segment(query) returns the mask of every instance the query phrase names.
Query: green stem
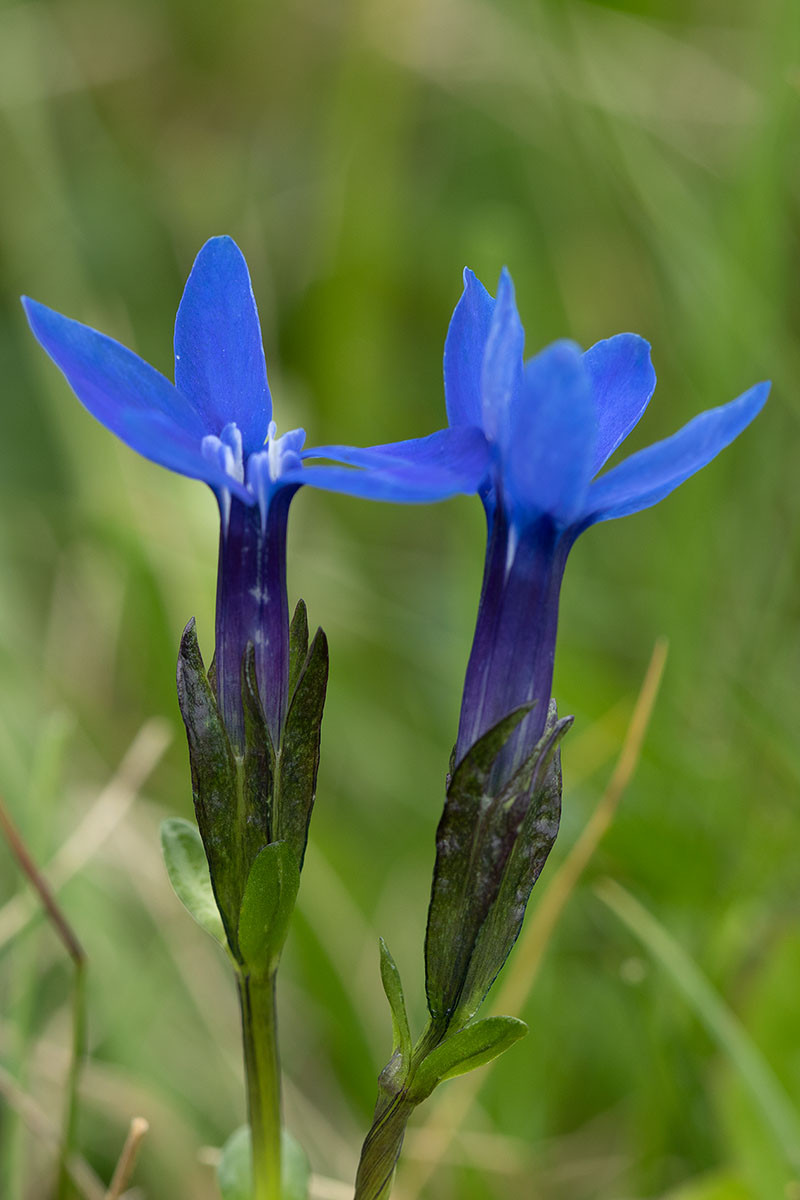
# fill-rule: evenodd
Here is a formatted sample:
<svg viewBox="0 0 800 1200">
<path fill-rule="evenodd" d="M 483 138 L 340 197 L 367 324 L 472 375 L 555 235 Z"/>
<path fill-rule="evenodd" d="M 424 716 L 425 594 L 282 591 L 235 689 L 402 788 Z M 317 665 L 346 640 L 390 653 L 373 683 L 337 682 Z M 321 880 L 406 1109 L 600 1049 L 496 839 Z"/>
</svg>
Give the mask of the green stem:
<svg viewBox="0 0 800 1200">
<path fill-rule="evenodd" d="M 363 1144 L 356 1180 L 354 1200 L 387 1200 L 391 1192 L 396 1165 L 401 1151 L 407 1123 L 416 1105 L 401 1094 L 386 1102 L 379 1101 L 372 1127 Z"/>
<path fill-rule="evenodd" d="M 248 1102 L 248 1117 L 251 1131 L 253 1164 L 253 1200 L 281 1200 L 281 1096 L 275 997 L 275 973 L 263 978 L 241 973 L 238 981 L 242 1018 L 244 1053 Z"/>
<path fill-rule="evenodd" d="M 394 1056 L 381 1075 L 379 1081 L 379 1093 L 372 1126 L 363 1144 L 355 1184 L 354 1200 L 388 1200 L 393 1186 L 396 1166 L 400 1155 L 408 1122 L 419 1101 L 410 1099 L 416 1070 L 433 1048 L 441 1042 L 447 1033 L 447 1025 L 431 1021 L 415 1047 L 408 1064 L 404 1068 Z"/>
</svg>

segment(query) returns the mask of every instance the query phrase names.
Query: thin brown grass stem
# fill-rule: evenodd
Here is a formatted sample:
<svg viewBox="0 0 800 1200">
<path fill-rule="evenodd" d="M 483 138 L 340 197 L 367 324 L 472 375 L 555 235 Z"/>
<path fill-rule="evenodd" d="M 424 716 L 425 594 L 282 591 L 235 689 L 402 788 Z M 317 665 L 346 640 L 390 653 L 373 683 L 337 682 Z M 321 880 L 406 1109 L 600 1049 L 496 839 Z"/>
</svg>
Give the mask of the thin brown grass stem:
<svg viewBox="0 0 800 1200">
<path fill-rule="evenodd" d="M 66 1095 L 56 1196 L 58 1200 L 68 1200 L 74 1193 L 74 1183 L 69 1165 L 77 1125 L 79 1080 L 86 1050 L 86 1036 L 85 973 L 87 961 L 85 951 L 57 901 L 51 888 L 31 855 L 4 802 L 0 797 L 0 828 L 12 853 L 37 895 L 48 919 L 65 948 L 74 966 L 74 981 L 72 1005 L 72 1040 L 70 1060 L 66 1083 Z"/>
<path fill-rule="evenodd" d="M 119 1200 L 131 1179 L 141 1144 L 143 1138 L 149 1130 L 149 1124 L 147 1120 L 141 1117 L 134 1117 L 131 1122 L 128 1133 L 109 1188 L 105 1196 L 105 1200 Z"/>
</svg>

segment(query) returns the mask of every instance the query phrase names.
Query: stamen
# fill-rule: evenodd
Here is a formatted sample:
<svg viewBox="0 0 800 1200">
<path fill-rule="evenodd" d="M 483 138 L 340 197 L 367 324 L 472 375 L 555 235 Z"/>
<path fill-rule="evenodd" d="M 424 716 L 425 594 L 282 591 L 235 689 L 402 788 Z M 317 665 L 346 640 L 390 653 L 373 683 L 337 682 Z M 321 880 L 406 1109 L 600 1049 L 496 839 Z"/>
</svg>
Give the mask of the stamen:
<svg viewBox="0 0 800 1200">
<path fill-rule="evenodd" d="M 288 471 L 302 468 L 302 462 L 299 453 L 305 439 L 305 432 L 301 429 L 291 430 L 280 437 L 276 437 L 277 428 L 274 421 L 269 425 L 266 445 L 265 449 L 250 455 L 246 465 L 246 480 L 248 488 L 254 493 L 260 508 L 262 523 L 262 529 L 266 527 L 267 510 L 273 493 L 282 476 Z"/>
<path fill-rule="evenodd" d="M 223 473 L 239 483 L 244 483 L 243 443 L 240 431 L 235 423 L 229 423 L 222 429 L 220 437 L 213 435 L 206 435 L 201 441 L 201 451 L 205 459 L 218 467 Z M 222 515 L 223 526 L 227 530 L 230 515 L 231 495 L 229 488 L 221 487 L 218 490 Z"/>
</svg>

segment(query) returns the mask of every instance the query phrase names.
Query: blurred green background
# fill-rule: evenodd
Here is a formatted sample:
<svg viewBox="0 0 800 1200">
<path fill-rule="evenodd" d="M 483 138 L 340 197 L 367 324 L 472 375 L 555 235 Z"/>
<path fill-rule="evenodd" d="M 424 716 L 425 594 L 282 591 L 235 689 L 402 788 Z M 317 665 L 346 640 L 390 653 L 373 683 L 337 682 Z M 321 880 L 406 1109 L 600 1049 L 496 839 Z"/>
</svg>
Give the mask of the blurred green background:
<svg viewBox="0 0 800 1200">
<path fill-rule="evenodd" d="M 522 1011 L 532 1033 L 490 1071 L 455 1140 L 436 1138 L 463 1081 L 448 1084 L 409 1134 L 397 1200 L 798 1200 L 800 1185 L 785 1161 L 800 1107 L 800 698 L 798 306 L 800 8 L 794 0 L 226 0 L 44 0 L 0 5 L 0 370 L 3 422 L 0 444 L 0 791 L 88 950 L 91 1060 L 83 1080 L 80 1153 L 108 1181 L 133 1114 L 151 1121 L 130 1198 L 213 1197 L 212 1151 L 243 1118 L 236 1001 L 224 960 L 170 894 L 156 840 L 161 817 L 190 814 L 187 758 L 173 688 L 178 633 L 194 613 L 206 650 L 212 640 L 217 516 L 208 490 L 140 460 L 87 417 L 27 332 L 17 297 L 22 291 L 122 339 L 169 374 L 173 315 L 194 254 L 210 234 L 232 233 L 251 264 L 279 428 L 305 425 L 311 442 L 370 443 L 418 435 L 444 423 L 440 351 L 465 261 L 492 287 L 504 262 L 514 275 L 530 353 L 559 335 L 590 343 L 629 328 L 651 340 L 660 387 L 630 447 L 657 439 L 766 376 L 775 381 L 768 409 L 731 450 L 657 509 L 592 530 L 573 552 L 564 592 L 554 694 L 577 722 L 564 747 L 565 813 L 560 840 L 537 890 L 541 896 L 593 811 L 611 772 L 656 636 L 670 638 L 668 667 L 639 769 L 611 828 L 568 901 Z M 318 1198 L 344 1199 L 371 1108 L 391 1032 L 378 980 L 378 932 L 397 958 L 419 1029 L 423 1010 L 421 950 L 433 845 L 479 588 L 484 528 L 476 499 L 406 511 L 308 492 L 293 503 L 289 584 L 330 636 L 332 668 L 313 841 L 281 981 L 287 1119 L 312 1156 Z M 52 1151 L 40 1118 L 57 1125 L 68 1053 L 71 970 L 51 929 L 39 918 L 6 847 L 0 847 L 0 1196 L 33 1200 L 49 1195 Z M 742 1026 L 732 1047 L 685 993 L 687 962 L 666 970 L 597 893 L 606 876 L 621 883 L 680 946 Z"/>
</svg>

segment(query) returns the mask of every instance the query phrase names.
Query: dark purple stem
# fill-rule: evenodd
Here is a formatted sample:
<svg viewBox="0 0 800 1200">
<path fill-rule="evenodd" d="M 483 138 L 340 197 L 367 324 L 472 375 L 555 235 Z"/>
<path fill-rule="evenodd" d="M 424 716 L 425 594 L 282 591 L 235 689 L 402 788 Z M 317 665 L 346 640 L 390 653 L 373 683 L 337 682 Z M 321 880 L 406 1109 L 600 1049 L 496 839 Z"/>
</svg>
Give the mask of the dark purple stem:
<svg viewBox="0 0 800 1200">
<path fill-rule="evenodd" d="M 266 721 L 275 746 L 279 745 L 287 704 L 289 643 L 289 618 L 286 579 L 286 553 L 288 510 L 295 488 L 283 487 L 271 497 L 264 524 L 259 506 L 248 506 L 235 498 L 231 500 L 229 517 L 226 523 L 223 509 L 217 586 L 216 641 L 217 696 L 221 714 L 233 747 L 240 752 L 244 745 L 244 722 L 241 697 L 241 667 L 248 641 L 254 645 L 256 675 Z"/>
</svg>

